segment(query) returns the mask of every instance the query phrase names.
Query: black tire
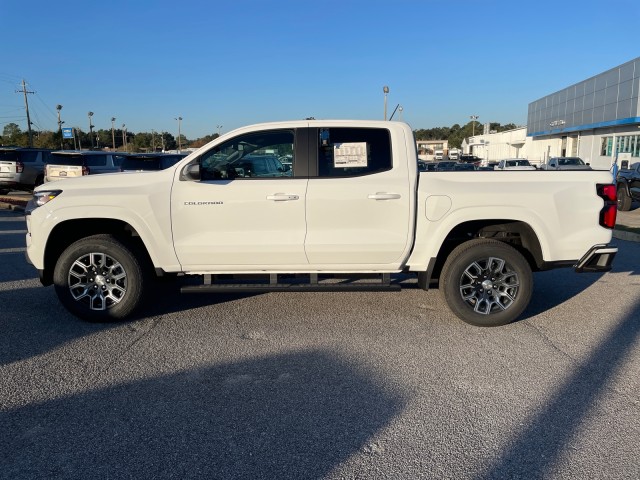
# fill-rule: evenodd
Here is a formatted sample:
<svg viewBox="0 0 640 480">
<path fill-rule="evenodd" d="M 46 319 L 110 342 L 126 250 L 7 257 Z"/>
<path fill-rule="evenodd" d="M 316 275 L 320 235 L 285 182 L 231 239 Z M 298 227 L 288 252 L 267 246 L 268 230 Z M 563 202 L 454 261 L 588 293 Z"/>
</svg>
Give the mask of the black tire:
<svg viewBox="0 0 640 480">
<path fill-rule="evenodd" d="M 64 250 L 54 268 L 54 284 L 56 293 L 62 304 L 74 315 L 91 322 L 105 322 L 121 320 L 131 315 L 141 304 L 149 281 L 148 276 L 141 262 L 135 257 L 144 258 L 141 254 L 137 255 L 135 249 L 109 235 L 95 235 L 77 241 Z"/>
<path fill-rule="evenodd" d="M 630 211 L 632 204 L 632 198 L 628 195 L 625 184 L 619 184 L 617 188 L 617 207 L 619 211 Z"/>
<path fill-rule="evenodd" d="M 463 321 L 472 325 L 489 327 L 508 324 L 518 318 L 530 302 L 533 288 L 533 276 L 530 266 L 521 253 L 506 243 L 490 239 L 474 239 L 460 245 L 452 251 L 445 262 L 440 279 L 442 290 L 449 308 Z"/>
<path fill-rule="evenodd" d="M 44 177 L 45 176 L 41 175 L 37 177 L 35 181 L 34 188 L 39 186 L 43 184 L 44 182 Z"/>
</svg>

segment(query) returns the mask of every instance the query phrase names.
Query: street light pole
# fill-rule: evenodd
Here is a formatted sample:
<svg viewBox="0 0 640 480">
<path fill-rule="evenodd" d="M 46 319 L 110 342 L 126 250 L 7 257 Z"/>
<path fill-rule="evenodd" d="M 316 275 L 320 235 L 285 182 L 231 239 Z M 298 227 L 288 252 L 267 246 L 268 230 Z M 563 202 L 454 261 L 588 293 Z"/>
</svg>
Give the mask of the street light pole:
<svg viewBox="0 0 640 480">
<path fill-rule="evenodd" d="M 94 114 L 94 113 L 90 111 L 88 112 L 89 124 L 90 134 L 89 134 L 91 142 L 91 149 L 95 148 L 94 147 L 93 132 L 92 117 Z"/>
<path fill-rule="evenodd" d="M 217 125 L 216 128 L 217 126 L 218 134 L 218 138 L 221 134 L 221 128 L 224 126 L 222 125 Z"/>
<path fill-rule="evenodd" d="M 387 96 L 389 92 L 389 87 L 385 85 L 383 88 L 384 98 L 384 119 L 386 122 L 387 118 Z"/>
<path fill-rule="evenodd" d="M 60 141 L 61 149 L 64 149 L 63 142 L 61 127 L 61 125 L 65 122 L 61 121 L 61 110 L 63 106 L 59 104 L 56 106 L 58 121 L 59 131 L 60 137 Z"/>
<path fill-rule="evenodd" d="M 123 145 L 125 152 L 127 151 L 127 143 L 126 130 L 126 126 L 123 122 L 122 127 Z"/>
<path fill-rule="evenodd" d="M 114 125 L 116 118 L 114 117 L 111 118 L 112 128 L 112 148 L 115 152 L 116 149 L 115 144 L 115 127 Z"/>
<path fill-rule="evenodd" d="M 475 121 L 480 117 L 477 115 L 471 115 L 470 118 L 471 119 L 473 123 L 472 124 L 472 136 L 475 136 Z"/>
<path fill-rule="evenodd" d="M 178 121 L 178 152 L 181 152 L 181 124 L 182 118 L 183 117 L 179 116 L 178 117 L 174 119 Z"/>
</svg>

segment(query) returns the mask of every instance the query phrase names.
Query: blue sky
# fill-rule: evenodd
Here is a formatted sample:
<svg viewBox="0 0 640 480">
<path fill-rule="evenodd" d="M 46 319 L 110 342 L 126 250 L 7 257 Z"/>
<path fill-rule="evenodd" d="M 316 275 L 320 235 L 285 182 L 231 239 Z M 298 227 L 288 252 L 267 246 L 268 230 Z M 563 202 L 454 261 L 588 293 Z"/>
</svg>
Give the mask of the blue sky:
<svg viewBox="0 0 640 480">
<path fill-rule="evenodd" d="M 36 129 L 57 130 L 56 104 L 61 104 L 64 124 L 88 130 L 87 112 L 92 110 L 95 128 L 111 129 L 111 117 L 132 132 L 168 131 L 177 136 L 177 116 L 182 116 L 181 130 L 190 140 L 210 134 L 257 122 L 308 118 L 382 119 L 384 114 L 383 85 L 389 85 L 388 112 L 402 104 L 402 118 L 415 129 L 467 124 L 470 114 L 478 115 L 481 122 L 526 124 L 527 103 L 640 56 L 638 34 L 640 0 L 592 1 L 435 1 L 276 0 L 156 1 L 63 2 L 2 0 L 0 15 L 3 49 L 0 64 L 0 133 L 5 124 L 13 121 L 26 131 L 23 94 L 16 93 L 23 78 L 28 82 L 30 113 Z"/>
</svg>

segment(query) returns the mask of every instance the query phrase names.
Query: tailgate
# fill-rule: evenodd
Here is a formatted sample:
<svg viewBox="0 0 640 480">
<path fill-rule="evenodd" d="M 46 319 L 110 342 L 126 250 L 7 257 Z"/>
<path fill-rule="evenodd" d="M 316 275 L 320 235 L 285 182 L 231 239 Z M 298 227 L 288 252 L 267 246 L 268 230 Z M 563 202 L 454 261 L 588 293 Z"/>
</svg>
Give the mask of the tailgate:
<svg viewBox="0 0 640 480">
<path fill-rule="evenodd" d="M 16 171 L 16 163 L 11 161 L 0 161 L 0 177 L 12 177 L 15 175 Z"/>
<path fill-rule="evenodd" d="M 47 165 L 47 177 L 51 179 L 52 178 L 68 178 L 79 177 L 83 175 L 83 166 L 54 165 Z"/>
</svg>

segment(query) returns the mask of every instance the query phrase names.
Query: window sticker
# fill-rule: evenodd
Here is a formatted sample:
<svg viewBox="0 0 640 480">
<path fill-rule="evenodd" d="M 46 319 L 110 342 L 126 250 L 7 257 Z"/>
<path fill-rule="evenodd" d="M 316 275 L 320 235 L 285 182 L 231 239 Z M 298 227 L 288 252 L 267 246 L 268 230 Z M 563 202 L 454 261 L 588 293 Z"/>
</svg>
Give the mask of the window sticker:
<svg viewBox="0 0 640 480">
<path fill-rule="evenodd" d="M 368 146 L 366 142 L 343 142 L 343 143 L 334 143 L 334 168 L 357 167 L 368 167 Z"/>
</svg>

